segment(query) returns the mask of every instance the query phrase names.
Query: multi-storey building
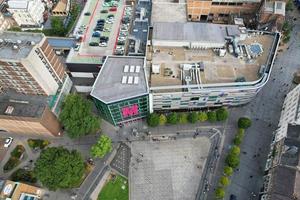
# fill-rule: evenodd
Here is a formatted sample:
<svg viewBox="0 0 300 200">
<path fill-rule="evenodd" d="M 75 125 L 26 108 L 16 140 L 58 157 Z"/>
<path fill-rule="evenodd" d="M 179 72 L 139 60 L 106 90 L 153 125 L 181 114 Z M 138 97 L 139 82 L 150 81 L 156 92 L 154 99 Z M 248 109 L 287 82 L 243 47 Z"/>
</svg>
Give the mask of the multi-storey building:
<svg viewBox="0 0 300 200">
<path fill-rule="evenodd" d="M 6 19 L 0 11 L 0 33 L 5 30 L 9 29 L 11 25 L 9 21 L 9 20 Z"/>
<path fill-rule="evenodd" d="M 187 0 L 187 16 L 189 21 L 222 21 L 227 19 L 230 15 L 235 14 L 239 15 L 242 14 L 252 14 L 258 11 L 261 1 L 259 0 L 225 0 L 227 1 L 219 0 Z"/>
<path fill-rule="evenodd" d="M 65 71 L 65 67 L 61 61 L 56 55 L 52 48 L 48 43 L 46 38 L 43 34 L 37 33 L 13 32 L 3 32 L 0 36 L 0 84 L 4 90 L 11 89 L 24 94 L 39 95 L 43 95 L 52 97 L 50 107 L 54 109 L 56 114 L 58 113 L 59 105 L 64 95 L 70 91 L 72 83 Z"/>
<path fill-rule="evenodd" d="M 8 3 L 8 7 L 10 8 L 6 9 L 12 14 L 14 19 L 18 25 L 22 28 L 40 28 L 42 27 L 43 19 L 43 14 L 45 10 L 45 7 L 41 0 L 9 0 Z"/>
<path fill-rule="evenodd" d="M 278 46 L 280 37 L 279 33 L 248 31 L 244 28 L 236 25 L 222 25 L 203 23 L 169 23 L 159 22 L 154 24 L 152 32 L 151 45 L 147 54 L 149 77 L 150 102 L 154 110 L 165 110 L 194 109 L 207 107 L 226 106 L 235 106 L 245 104 L 252 100 L 264 85 L 268 81 Z"/>
<path fill-rule="evenodd" d="M 33 134 L 41 136 L 59 136 L 63 133 L 59 122 L 55 115 L 51 111 L 48 104 L 49 99 L 45 96 L 27 95 L 19 94 L 12 91 L 8 91 L 0 95 L 0 130 L 12 133 L 27 134 Z"/>
<path fill-rule="evenodd" d="M 91 95 L 94 99 L 95 104 L 98 109 L 101 116 L 106 120 L 114 125 L 119 125 L 128 122 L 146 117 L 149 112 L 149 99 L 148 86 L 145 73 L 145 59 L 142 57 L 125 57 L 109 56 L 104 63 L 94 84 Z"/>
</svg>

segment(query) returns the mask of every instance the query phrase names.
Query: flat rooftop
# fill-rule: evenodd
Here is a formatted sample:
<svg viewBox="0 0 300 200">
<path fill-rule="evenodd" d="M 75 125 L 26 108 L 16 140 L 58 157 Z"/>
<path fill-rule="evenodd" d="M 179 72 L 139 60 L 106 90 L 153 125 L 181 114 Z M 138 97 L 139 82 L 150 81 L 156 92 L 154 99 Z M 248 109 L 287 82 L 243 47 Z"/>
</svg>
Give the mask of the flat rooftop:
<svg viewBox="0 0 300 200">
<path fill-rule="evenodd" d="M 226 44 L 224 49 L 227 53 L 223 56 L 220 56 L 218 52 L 212 49 L 190 49 L 183 47 L 175 47 L 153 46 L 153 51 L 148 51 L 147 59 L 151 59 L 152 63 L 147 67 L 151 68 L 152 72 L 149 79 L 151 88 L 165 86 L 196 85 L 213 84 L 256 81 L 262 76 L 261 69 L 267 64 L 269 55 L 275 38 L 274 35 L 270 34 L 255 35 L 247 33 L 246 39 L 238 41 L 238 45 L 242 50 L 242 58 L 236 57 L 232 51 L 232 44 L 230 45 Z M 260 56 L 249 58 L 250 50 L 251 49 L 255 51 L 261 47 L 262 50 Z M 200 70 L 183 70 L 182 65 L 200 66 Z M 156 66 L 157 73 L 153 73 L 153 68 Z M 190 79 L 189 83 L 187 83 L 186 78 Z"/>
<path fill-rule="evenodd" d="M 23 117 L 27 117 L 38 118 L 41 116 L 45 109 L 47 105 L 47 97 L 43 96 L 41 96 L 25 95 L 16 93 L 13 91 L 8 91 L 5 93 L 0 95 L 0 115 L 12 116 Z"/>
<path fill-rule="evenodd" d="M 184 200 L 190 200 L 195 199 L 196 195 L 205 166 L 211 145 L 210 140 L 206 137 L 199 137 L 195 138 L 188 138 L 156 142 L 141 141 L 131 142 L 131 150 L 132 154 L 130 166 L 130 187 L 130 199 L 133 200 Z"/>
<path fill-rule="evenodd" d="M 117 56 L 108 56 L 105 61 L 94 84 L 91 93 L 92 96 L 98 99 L 107 103 L 113 102 L 138 96 L 143 95 L 148 93 L 147 83 L 144 68 L 144 57 Z"/>
<path fill-rule="evenodd" d="M 4 31 L 4 32 L 0 34 L 0 59 L 9 59 L 16 60 L 20 59 L 25 58 L 28 56 L 32 49 L 34 45 L 40 43 L 44 36 L 43 34 L 39 33 L 20 32 L 16 32 Z"/>
<path fill-rule="evenodd" d="M 172 0 L 153 0 L 152 3 L 152 8 L 151 23 L 162 22 L 187 22 L 186 6 L 186 2 L 185 0 L 181 0 L 177 3 L 176 3 Z"/>
</svg>

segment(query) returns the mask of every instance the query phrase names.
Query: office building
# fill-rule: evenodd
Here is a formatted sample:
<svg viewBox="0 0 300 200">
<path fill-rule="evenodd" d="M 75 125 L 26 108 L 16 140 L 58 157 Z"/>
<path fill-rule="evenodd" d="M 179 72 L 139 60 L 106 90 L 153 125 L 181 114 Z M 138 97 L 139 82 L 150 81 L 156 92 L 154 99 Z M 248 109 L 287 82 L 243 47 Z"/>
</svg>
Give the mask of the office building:
<svg viewBox="0 0 300 200">
<path fill-rule="evenodd" d="M 266 32 L 248 31 L 243 27 L 235 25 L 223 25 L 202 23 L 158 22 L 153 25 L 151 43 L 147 57 L 149 61 L 147 67 L 149 72 L 150 107 L 154 110 L 163 110 L 194 109 L 207 107 L 228 106 L 235 106 L 245 104 L 252 100 L 264 85 L 268 81 L 279 42 L 280 34 Z"/>
<path fill-rule="evenodd" d="M 64 96 L 69 93 L 72 86 L 72 83 L 65 71 L 65 67 L 59 57 L 58 58 L 44 35 L 39 33 L 11 32 L 3 32 L 0 36 L 0 83 L 4 91 L 5 90 L 12 89 L 19 93 L 30 95 L 44 95 L 52 98 L 50 107 L 54 113 L 58 113 L 61 102 Z"/>
<path fill-rule="evenodd" d="M 11 200 L 37 200 L 42 199 L 43 196 L 45 192 L 44 191 L 44 190 L 35 186 L 29 185 L 24 183 L 16 182 L 8 180 L 0 180 L 0 199 Z"/>
<path fill-rule="evenodd" d="M 93 97 L 95 104 L 102 118 L 103 118 L 114 125 L 118 125 L 143 118 L 147 116 L 149 112 L 149 100 L 148 85 L 145 73 L 145 58 L 141 57 L 127 57 L 109 56 L 104 63 L 94 84 L 90 95 Z"/>
<path fill-rule="evenodd" d="M 9 0 L 8 3 L 8 9 L 7 9 L 12 15 L 17 24 L 22 28 L 42 28 L 43 19 L 43 15 L 45 10 L 45 6 L 43 2 L 40 0 Z"/>
<path fill-rule="evenodd" d="M 187 0 L 187 16 L 189 21 L 208 21 L 213 22 L 226 21 L 228 20 L 230 16 L 234 15 L 234 14 L 239 16 L 242 15 L 255 14 L 258 10 L 260 6 L 261 2 L 260 0 L 231 0 L 227 1 L 215 0 Z"/>
<path fill-rule="evenodd" d="M 8 91 L 0 95 L 0 130 L 12 133 L 27 134 L 33 134 L 43 136 L 59 136 L 62 134 L 62 130 L 57 118 L 51 111 L 49 106 L 50 100 L 47 96 L 41 96 L 25 95 L 16 93 L 12 91 Z"/>
</svg>

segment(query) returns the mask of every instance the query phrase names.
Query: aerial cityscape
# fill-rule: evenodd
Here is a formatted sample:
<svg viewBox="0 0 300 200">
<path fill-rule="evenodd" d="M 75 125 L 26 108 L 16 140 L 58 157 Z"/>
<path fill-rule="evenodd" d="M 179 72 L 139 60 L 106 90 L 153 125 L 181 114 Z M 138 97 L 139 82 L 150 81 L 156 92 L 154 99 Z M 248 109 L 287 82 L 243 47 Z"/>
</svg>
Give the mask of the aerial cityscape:
<svg viewBox="0 0 300 200">
<path fill-rule="evenodd" d="M 300 199 L 300 0 L 0 0 L 0 200 L 293 200 Z"/>
</svg>

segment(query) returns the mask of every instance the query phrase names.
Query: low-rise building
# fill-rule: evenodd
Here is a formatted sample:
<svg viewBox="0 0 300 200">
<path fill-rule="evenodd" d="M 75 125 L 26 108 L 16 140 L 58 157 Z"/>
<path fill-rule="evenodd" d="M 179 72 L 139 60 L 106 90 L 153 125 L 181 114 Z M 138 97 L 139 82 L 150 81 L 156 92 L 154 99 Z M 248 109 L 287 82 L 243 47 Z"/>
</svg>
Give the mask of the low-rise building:
<svg viewBox="0 0 300 200">
<path fill-rule="evenodd" d="M 42 199 L 43 196 L 45 192 L 44 191 L 44 190 L 35 186 L 29 185 L 24 183 L 16 182 L 8 180 L 0 180 L 0 199 L 11 200 L 37 200 Z"/>
<path fill-rule="evenodd" d="M 43 15 L 45 10 L 45 6 L 41 0 L 9 0 L 8 2 L 8 6 L 7 10 L 12 14 L 14 19 L 18 25 L 22 28 L 42 28 L 43 19 Z"/>
<path fill-rule="evenodd" d="M 118 125 L 143 118 L 147 116 L 149 112 L 149 100 L 148 85 L 145 72 L 145 57 L 132 57 L 108 56 L 101 69 L 92 89 L 91 94 L 101 116 L 106 120 L 114 125 Z"/>
<path fill-rule="evenodd" d="M 62 134 L 62 130 L 57 118 L 51 111 L 48 105 L 50 99 L 44 96 L 40 96 L 26 95 L 18 94 L 12 91 L 8 91 L 0 95 L 0 130 L 12 133 L 27 134 L 34 134 L 44 136 L 59 136 Z"/>
</svg>

